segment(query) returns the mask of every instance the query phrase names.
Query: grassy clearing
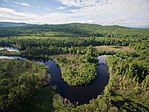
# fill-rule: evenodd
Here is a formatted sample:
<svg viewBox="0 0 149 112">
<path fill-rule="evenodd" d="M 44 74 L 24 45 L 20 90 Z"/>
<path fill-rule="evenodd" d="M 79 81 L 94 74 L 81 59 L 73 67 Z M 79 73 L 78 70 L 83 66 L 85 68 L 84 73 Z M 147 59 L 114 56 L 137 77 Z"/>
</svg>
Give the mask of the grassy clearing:
<svg viewBox="0 0 149 112">
<path fill-rule="evenodd" d="M 80 57 L 78 55 L 74 54 L 56 54 L 58 55 L 53 55 L 49 57 L 53 59 L 56 58 L 65 58 L 70 59 L 74 58 L 78 59 Z"/>
<path fill-rule="evenodd" d="M 101 51 L 111 51 L 120 52 L 118 51 L 123 52 L 134 52 L 134 49 L 128 48 L 130 47 L 122 46 L 95 46 L 96 50 Z"/>
</svg>

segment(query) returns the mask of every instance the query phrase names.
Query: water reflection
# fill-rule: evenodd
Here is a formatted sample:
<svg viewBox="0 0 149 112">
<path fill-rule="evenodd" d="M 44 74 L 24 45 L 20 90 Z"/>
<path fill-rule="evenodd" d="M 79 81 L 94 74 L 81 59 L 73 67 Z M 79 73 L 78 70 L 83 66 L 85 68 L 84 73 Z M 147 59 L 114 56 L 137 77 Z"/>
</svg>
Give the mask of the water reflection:
<svg viewBox="0 0 149 112">
<path fill-rule="evenodd" d="M 16 48 L 10 47 L 4 47 L 0 48 L 0 50 L 4 50 L 11 51 L 11 52 L 14 51 L 14 52 L 18 52 L 20 51 Z"/>
</svg>

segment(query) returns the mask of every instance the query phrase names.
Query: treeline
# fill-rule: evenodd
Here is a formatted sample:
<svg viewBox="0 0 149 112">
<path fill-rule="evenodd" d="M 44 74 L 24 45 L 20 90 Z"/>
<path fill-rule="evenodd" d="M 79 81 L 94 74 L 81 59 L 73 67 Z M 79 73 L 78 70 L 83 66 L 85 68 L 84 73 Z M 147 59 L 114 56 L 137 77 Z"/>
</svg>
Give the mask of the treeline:
<svg viewBox="0 0 149 112">
<path fill-rule="evenodd" d="M 126 46 L 133 42 L 138 41 L 138 39 L 127 39 L 111 38 L 103 38 L 87 37 L 79 37 L 81 38 L 75 37 L 60 37 L 62 38 L 56 37 L 51 38 L 45 37 L 40 37 L 30 36 L 27 36 L 23 37 L 17 37 L 1 38 L 0 41 L 0 45 L 3 46 L 12 46 L 16 47 L 15 46 L 21 50 L 23 50 L 27 48 L 28 46 L 30 47 L 35 46 L 33 47 L 39 46 L 37 47 L 46 46 L 46 47 L 53 46 L 62 47 L 81 46 L 85 46 L 94 45 L 92 46 L 101 45 L 113 45 Z"/>
<path fill-rule="evenodd" d="M 62 54 L 68 54 L 66 53 L 75 54 L 83 54 L 85 51 L 85 47 L 90 45 L 94 46 L 103 45 L 111 45 L 122 46 L 126 46 L 134 42 L 139 40 L 135 39 L 128 39 L 110 38 L 96 38 L 92 37 L 80 38 L 71 38 L 67 37 L 59 38 L 38 37 L 34 37 L 30 36 L 32 37 L 17 37 L 1 38 L 0 41 L 0 46 L 10 46 L 18 48 L 21 52 L 21 56 L 26 57 L 48 57 L 49 55 Z M 6 52 L 5 53 L 6 55 Z"/>
<path fill-rule="evenodd" d="M 118 26 L 104 26 L 92 24 L 85 24 L 73 23 L 71 24 L 51 25 L 31 25 L 27 26 L 9 27 L 0 27 L 0 37 L 15 36 L 41 36 L 50 37 L 48 36 L 55 37 L 91 37 L 89 36 L 96 37 L 109 37 L 126 38 L 130 37 L 131 38 L 138 37 L 145 38 L 149 36 L 148 29 L 136 29 L 124 27 Z"/>
</svg>

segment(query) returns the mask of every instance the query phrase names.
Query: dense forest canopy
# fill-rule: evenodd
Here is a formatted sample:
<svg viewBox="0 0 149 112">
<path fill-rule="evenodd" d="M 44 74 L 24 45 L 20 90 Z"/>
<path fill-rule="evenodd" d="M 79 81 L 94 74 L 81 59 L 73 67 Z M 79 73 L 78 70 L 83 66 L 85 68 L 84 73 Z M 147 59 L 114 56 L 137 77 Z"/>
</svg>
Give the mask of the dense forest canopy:
<svg viewBox="0 0 149 112">
<path fill-rule="evenodd" d="M 107 63 L 109 70 L 109 82 L 102 93 L 95 99 L 91 100 L 89 104 L 79 105 L 74 104 L 56 93 L 55 87 L 51 87 L 50 83 L 45 87 L 45 81 L 49 80 L 47 69 L 43 66 L 32 61 L 10 60 L 0 60 L 0 105 L 0 111 L 18 111 L 27 112 L 32 111 L 41 112 L 39 111 L 47 112 L 51 111 L 62 112 L 100 112 L 98 111 L 107 112 L 113 112 L 124 111 L 132 112 L 136 111 L 149 112 L 149 29 L 137 29 L 118 26 L 104 26 L 91 24 L 87 24 L 71 23 L 73 24 L 53 25 L 30 25 L 7 27 L 0 27 L 0 47 L 13 47 L 18 48 L 20 52 L 11 52 L 5 49 L 0 50 L 0 56 L 21 56 L 32 60 L 41 59 L 53 59 L 60 68 L 62 73 L 62 78 L 68 85 L 75 86 L 83 86 L 91 83 L 96 77 L 95 71 L 98 62 L 97 57 L 101 55 L 110 55 L 107 59 Z M 127 49 L 125 51 L 121 48 Z"/>
<path fill-rule="evenodd" d="M 34 62 L 27 61 L 13 60 L 0 60 L 0 97 L 0 110 L 3 111 L 10 111 L 14 109 L 14 111 L 17 106 L 21 106 L 21 105 L 27 97 L 29 97 L 37 90 L 48 84 L 49 78 L 47 70 L 43 65 L 40 65 Z"/>
</svg>

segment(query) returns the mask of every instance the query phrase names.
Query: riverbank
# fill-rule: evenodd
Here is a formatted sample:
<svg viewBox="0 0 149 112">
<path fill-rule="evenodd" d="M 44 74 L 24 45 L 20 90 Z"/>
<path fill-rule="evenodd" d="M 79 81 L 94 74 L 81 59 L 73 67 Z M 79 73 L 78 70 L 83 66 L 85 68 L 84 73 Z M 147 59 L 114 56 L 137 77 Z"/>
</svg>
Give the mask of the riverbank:
<svg viewBox="0 0 149 112">
<path fill-rule="evenodd" d="M 69 100 L 73 103 L 81 104 L 88 103 L 89 103 L 90 100 L 97 97 L 104 89 L 104 88 L 108 82 L 109 77 L 108 74 L 108 68 L 105 63 L 106 63 L 106 56 L 100 56 L 102 57 L 98 57 L 99 61 L 99 62 L 103 61 L 103 59 L 105 60 L 104 63 L 98 63 L 100 64 L 97 67 L 97 76 L 95 80 L 91 83 L 88 85 L 80 87 L 76 87 L 70 86 L 65 82 L 63 80 L 61 76 L 61 71 L 59 67 L 54 62 L 50 60 L 51 61 L 44 62 L 44 65 L 47 66 L 49 73 L 51 76 L 51 84 L 56 87 L 56 92 L 65 98 Z M 18 57 L 6 57 L 6 59 L 22 59 L 24 58 Z M 0 56 L 0 58 L 4 58 L 6 56 Z"/>
</svg>

